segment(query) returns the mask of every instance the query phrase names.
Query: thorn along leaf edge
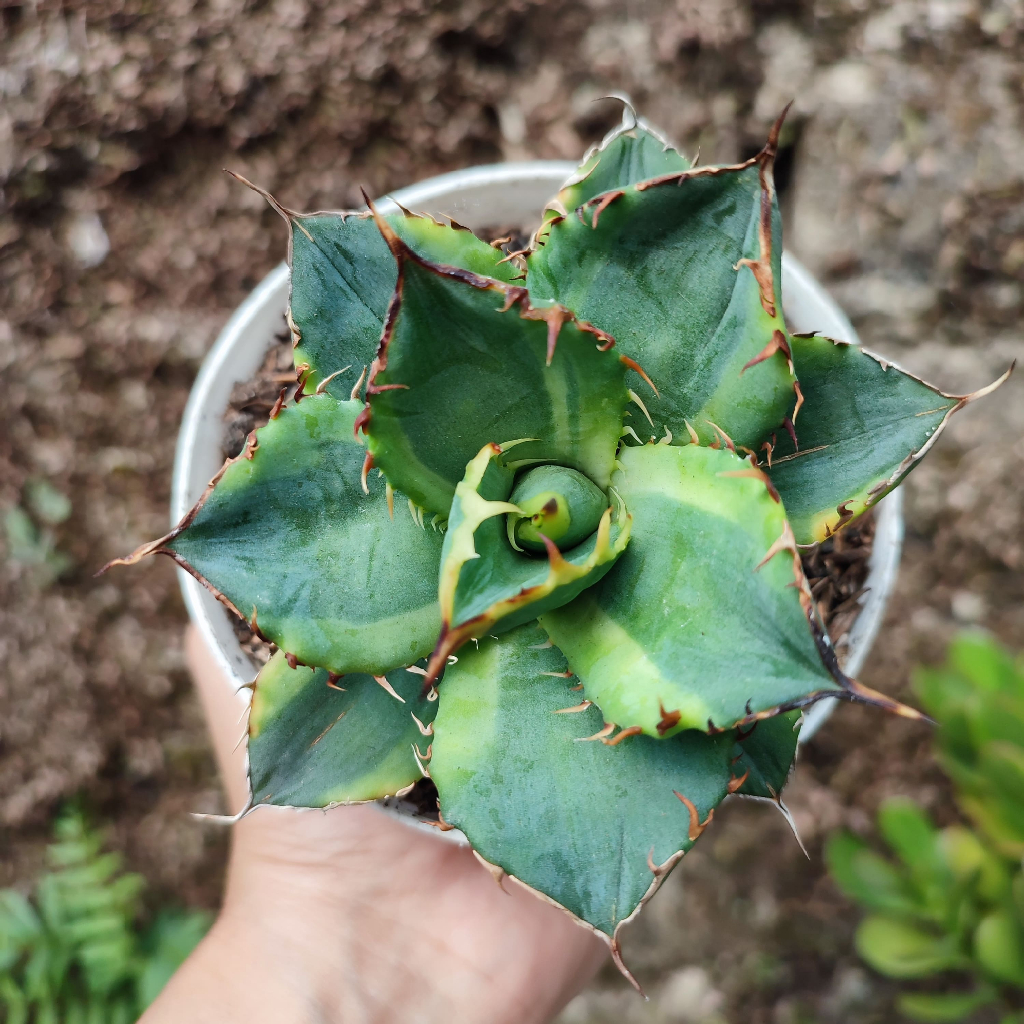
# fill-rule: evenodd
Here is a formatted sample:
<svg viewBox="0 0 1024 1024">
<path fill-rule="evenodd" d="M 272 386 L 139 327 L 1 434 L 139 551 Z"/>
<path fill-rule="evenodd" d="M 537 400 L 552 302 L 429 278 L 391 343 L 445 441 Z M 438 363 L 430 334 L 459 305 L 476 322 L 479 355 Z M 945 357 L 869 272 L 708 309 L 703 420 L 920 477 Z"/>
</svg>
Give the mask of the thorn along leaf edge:
<svg viewBox="0 0 1024 1024">
<path fill-rule="evenodd" d="M 619 938 L 729 795 L 770 800 L 786 816 L 781 793 L 794 764 L 801 710 L 825 695 L 866 703 L 915 720 L 925 716 L 845 676 L 803 576 L 799 548 L 835 534 L 897 485 L 935 444 L 952 414 L 997 388 L 1014 369 L 970 395 L 949 395 L 854 345 L 787 331 L 781 315 L 781 226 L 772 173 L 785 111 L 757 156 L 737 165 L 690 164 L 620 97 L 624 116 L 548 204 L 525 252 L 477 238 L 461 224 L 404 210 L 383 217 L 366 196 L 368 210 L 299 214 L 233 171 L 287 221 L 291 286 L 288 312 L 298 388 L 223 466 L 176 528 L 99 571 L 161 553 L 174 559 L 278 651 L 250 685 L 248 814 L 258 805 L 321 807 L 405 796 L 423 776 L 438 785 L 440 829 L 460 828 L 499 885 L 509 877 L 604 938 L 622 974 L 641 990 L 622 960 Z M 549 496 L 569 550 L 537 528 L 545 550 L 526 551 L 515 540 L 523 512 L 510 498 L 517 479 L 544 465 L 581 472 L 608 502 L 595 531 L 568 491 Z M 745 658 L 769 669 L 744 675 Z"/>
</svg>

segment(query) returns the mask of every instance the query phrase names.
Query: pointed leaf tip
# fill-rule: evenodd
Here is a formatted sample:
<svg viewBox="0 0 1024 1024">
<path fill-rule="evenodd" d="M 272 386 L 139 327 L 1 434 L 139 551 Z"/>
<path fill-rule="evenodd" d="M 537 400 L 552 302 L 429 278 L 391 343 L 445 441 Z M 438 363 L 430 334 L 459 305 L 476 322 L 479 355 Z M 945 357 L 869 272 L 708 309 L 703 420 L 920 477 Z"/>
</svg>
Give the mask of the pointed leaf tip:
<svg viewBox="0 0 1024 1024">
<path fill-rule="evenodd" d="M 785 419 L 784 430 L 769 454 L 769 473 L 782 498 L 799 544 L 812 544 L 828 538 L 878 502 L 907 476 L 938 440 L 952 416 L 968 404 L 990 394 L 1007 380 L 1012 367 L 987 386 L 967 395 L 947 394 L 860 347 L 819 336 L 792 336 L 792 351 L 799 384 L 793 416 L 799 413 L 799 440 L 791 417 Z"/>
</svg>

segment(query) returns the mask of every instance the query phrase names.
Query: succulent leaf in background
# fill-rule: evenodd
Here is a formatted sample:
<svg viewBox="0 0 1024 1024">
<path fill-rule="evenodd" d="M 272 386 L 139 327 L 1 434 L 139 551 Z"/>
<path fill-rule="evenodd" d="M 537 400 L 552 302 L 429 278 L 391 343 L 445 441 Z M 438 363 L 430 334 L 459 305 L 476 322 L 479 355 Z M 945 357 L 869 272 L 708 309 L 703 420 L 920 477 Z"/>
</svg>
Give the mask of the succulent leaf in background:
<svg viewBox="0 0 1024 1024">
<path fill-rule="evenodd" d="M 459 827 L 483 859 L 559 904 L 608 940 L 619 963 L 618 936 L 733 791 L 777 802 L 794 758 L 800 709 L 827 695 L 866 702 L 912 717 L 919 715 L 843 674 L 803 576 L 798 546 L 845 526 L 905 475 L 966 398 L 948 397 L 853 347 L 789 334 L 783 315 L 781 225 L 772 174 L 782 118 L 758 155 L 738 165 L 694 167 L 626 107 L 622 126 L 596 147 L 545 210 L 528 252 L 506 252 L 459 226 L 402 211 L 298 214 L 267 198 L 289 224 L 292 285 L 289 315 L 300 387 L 293 404 L 279 404 L 174 531 L 119 562 L 168 553 L 280 651 L 255 680 L 250 730 L 251 802 L 318 806 L 402 795 L 424 773 L 436 783 L 441 824 Z"/>
<path fill-rule="evenodd" d="M 946 667 L 919 671 L 914 684 L 921 701 L 938 723 L 936 739 L 940 763 L 950 775 L 960 805 L 976 829 L 957 824 L 938 830 L 924 811 L 905 798 L 894 798 L 883 804 L 878 816 L 879 831 L 896 858 L 883 857 L 850 833 L 839 833 L 830 839 L 826 855 L 833 878 L 845 894 L 871 912 L 859 927 L 856 938 L 857 951 L 876 971 L 896 979 L 917 980 L 956 971 L 945 981 L 959 989 L 964 975 L 973 976 L 972 990 L 903 992 L 896 1003 L 905 1016 L 921 1021 L 960 1021 L 984 1007 L 1002 1007 L 1002 1024 L 1024 1021 L 1020 1008 L 1024 1000 L 1024 785 L 1013 767 L 1024 763 L 1024 664 L 1015 661 L 987 635 L 968 632 L 951 644 Z"/>
</svg>

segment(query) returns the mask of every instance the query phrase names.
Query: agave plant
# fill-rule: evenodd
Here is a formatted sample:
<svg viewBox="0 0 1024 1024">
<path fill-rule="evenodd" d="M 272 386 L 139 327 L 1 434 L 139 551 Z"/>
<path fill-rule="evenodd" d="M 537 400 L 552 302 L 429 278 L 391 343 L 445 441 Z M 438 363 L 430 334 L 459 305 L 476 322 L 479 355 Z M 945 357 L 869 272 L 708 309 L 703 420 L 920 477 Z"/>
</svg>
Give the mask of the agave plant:
<svg viewBox="0 0 1024 1024">
<path fill-rule="evenodd" d="M 979 395 L 949 396 L 852 345 L 786 330 L 781 291 L 781 225 L 772 176 L 781 118 L 758 155 L 733 166 L 694 166 L 627 109 L 623 126 L 590 153 L 548 207 L 527 251 L 509 253 L 458 225 L 406 212 L 296 213 L 267 198 L 289 224 L 292 279 L 289 313 L 300 392 L 248 438 L 176 529 L 119 562 L 162 552 L 193 574 L 278 651 L 255 680 L 249 728 L 251 803 L 319 807 L 401 796 L 424 775 L 436 784 L 441 827 L 459 827 L 484 861 L 554 901 L 607 940 L 620 967 L 618 931 L 644 905 L 731 792 L 778 801 L 794 757 L 800 709 L 826 696 L 868 702 L 911 717 L 917 713 L 843 675 L 802 571 L 799 548 L 831 536 L 894 488 L 933 444 L 951 415 Z"/>
</svg>

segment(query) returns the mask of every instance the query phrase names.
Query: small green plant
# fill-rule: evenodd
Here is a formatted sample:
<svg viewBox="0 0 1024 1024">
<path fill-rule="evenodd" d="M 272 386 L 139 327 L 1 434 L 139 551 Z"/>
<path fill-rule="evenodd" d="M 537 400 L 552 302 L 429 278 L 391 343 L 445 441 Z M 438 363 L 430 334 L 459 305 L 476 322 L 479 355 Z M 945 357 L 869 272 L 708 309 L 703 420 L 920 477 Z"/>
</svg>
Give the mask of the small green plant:
<svg viewBox="0 0 1024 1024">
<path fill-rule="evenodd" d="M 13 561 L 23 566 L 38 586 L 45 588 L 54 582 L 70 569 L 73 563 L 69 555 L 57 549 L 53 529 L 67 520 L 71 513 L 71 504 L 67 497 L 44 479 L 30 480 L 25 491 L 25 507 L 13 506 L 4 513 L 4 525 L 7 555 Z"/>
<path fill-rule="evenodd" d="M 38 879 L 33 900 L 15 889 L 0 890 L 0 1001 L 7 1024 L 130 1024 L 136 1020 L 207 931 L 211 918 L 204 912 L 160 911 L 150 926 L 141 931 L 136 923 L 144 880 L 140 875 L 122 872 L 120 855 L 102 852 L 103 835 L 88 826 L 80 810 L 64 811 L 55 824 L 56 841 L 46 851 L 51 870 Z"/>
<path fill-rule="evenodd" d="M 732 791 L 777 800 L 795 753 L 798 710 L 833 695 L 917 715 L 842 673 L 803 574 L 798 547 L 829 537 L 895 487 L 933 444 L 951 415 L 979 395 L 948 396 L 854 345 L 788 332 L 783 316 L 781 223 L 772 175 L 781 117 L 760 153 L 739 165 L 694 166 L 626 109 L 623 126 L 594 149 L 547 207 L 529 249 L 511 253 L 458 225 L 403 211 L 297 214 L 263 193 L 289 225 L 292 278 L 289 312 L 299 386 L 294 402 L 278 405 L 174 531 L 117 562 L 169 554 L 280 650 L 256 679 L 249 728 L 251 802 L 320 807 L 402 794 L 428 772 L 439 791 L 441 823 L 460 828 L 483 859 L 559 904 L 607 940 L 620 966 L 618 934 L 706 827 L 716 806 Z"/>
<path fill-rule="evenodd" d="M 967 634 L 952 643 L 946 667 L 917 672 L 916 693 L 938 724 L 938 758 L 953 781 L 960 806 L 975 826 L 952 825 L 939 831 L 916 803 L 899 797 L 885 802 L 878 815 L 879 831 L 895 857 L 883 857 L 850 833 L 837 834 L 829 842 L 826 855 L 833 877 L 842 890 L 872 913 L 859 926 L 856 941 L 858 952 L 876 970 L 896 979 L 925 979 L 950 974 L 944 981 L 957 990 L 903 992 L 897 1004 L 906 1016 L 923 1021 L 958 1021 L 985 1007 L 1001 1008 L 1005 1024 L 1024 1020 L 1024 668 L 984 634 Z"/>
</svg>

